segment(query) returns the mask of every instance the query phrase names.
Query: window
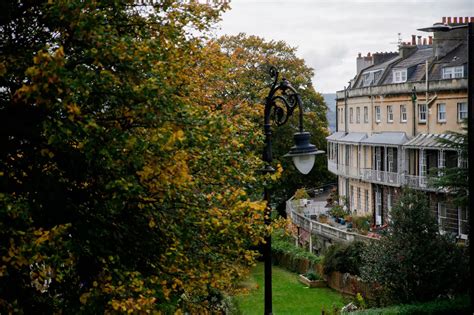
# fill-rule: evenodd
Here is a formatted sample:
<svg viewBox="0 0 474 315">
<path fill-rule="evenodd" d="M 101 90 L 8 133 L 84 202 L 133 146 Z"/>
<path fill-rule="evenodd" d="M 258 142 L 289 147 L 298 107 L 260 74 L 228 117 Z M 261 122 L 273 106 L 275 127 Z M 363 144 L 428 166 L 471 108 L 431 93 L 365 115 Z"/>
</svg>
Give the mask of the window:
<svg viewBox="0 0 474 315">
<path fill-rule="evenodd" d="M 407 70 L 405 69 L 400 69 L 398 70 L 393 70 L 393 83 L 402 83 L 407 81 Z"/>
<path fill-rule="evenodd" d="M 390 105 L 388 105 L 387 108 L 387 122 L 393 122 L 393 107 Z"/>
<path fill-rule="evenodd" d="M 392 223 L 391 222 L 391 218 L 392 220 L 391 216 L 392 202 L 392 194 L 389 192 L 387 195 L 387 211 L 388 209 L 387 214 L 388 222 Z"/>
<path fill-rule="evenodd" d="M 418 116 L 419 122 L 424 123 L 426 123 L 427 115 L 426 108 L 426 104 L 419 104 L 418 107 Z"/>
<path fill-rule="evenodd" d="M 350 123 L 353 123 L 353 109 L 351 106 L 350 110 L 350 114 L 349 119 Z"/>
<path fill-rule="evenodd" d="M 371 85 L 377 81 L 380 77 L 383 71 L 383 69 L 380 69 L 378 70 L 366 72 L 362 75 L 362 87 L 370 86 Z"/>
<path fill-rule="evenodd" d="M 350 207 L 353 211 L 354 207 L 354 186 L 350 186 Z"/>
<path fill-rule="evenodd" d="M 406 105 L 400 105 L 400 122 L 407 122 L 407 112 Z"/>
<path fill-rule="evenodd" d="M 359 124 L 360 122 L 360 107 L 357 107 L 356 110 L 356 123 Z"/>
<path fill-rule="evenodd" d="M 376 204 L 375 209 L 375 224 L 377 225 L 381 225 L 382 223 L 382 195 L 380 189 L 377 189 L 376 192 L 376 196 L 375 200 Z"/>
<path fill-rule="evenodd" d="M 381 120 L 381 113 L 380 106 L 375 106 L 375 120 L 376 122 L 380 122 Z"/>
<path fill-rule="evenodd" d="M 363 87 L 368 86 L 372 84 L 374 80 L 374 74 L 373 72 L 363 73 L 363 81 L 362 83 Z"/>
<path fill-rule="evenodd" d="M 364 123 L 368 123 L 368 107 L 366 106 L 364 106 Z"/>
<path fill-rule="evenodd" d="M 437 118 L 438 116 L 438 122 L 446 122 L 446 104 L 442 103 L 438 103 L 440 104 L 437 104 L 438 109 L 438 113 Z"/>
<path fill-rule="evenodd" d="M 461 238 L 465 239 L 467 238 L 468 230 L 468 212 L 466 207 L 458 207 L 458 233 L 461 237 Z"/>
<path fill-rule="evenodd" d="M 365 212 L 368 212 L 369 210 L 369 192 L 368 188 L 365 192 Z"/>
<path fill-rule="evenodd" d="M 446 204 L 441 202 L 438 202 L 438 224 L 441 230 L 445 230 L 445 228 L 447 221 Z"/>
<path fill-rule="evenodd" d="M 340 115 L 340 122 L 343 123 L 344 123 L 344 111 L 342 107 L 339 111 Z"/>
<path fill-rule="evenodd" d="M 468 116 L 468 111 L 467 104 L 466 102 L 462 102 L 457 104 L 457 118 L 458 122 L 462 122 L 465 118 L 466 120 Z"/>
<path fill-rule="evenodd" d="M 359 186 L 357 189 L 357 209 L 360 210 L 362 208 L 361 205 L 362 204 L 361 199 L 361 189 Z"/>
<path fill-rule="evenodd" d="M 454 67 L 446 67 L 442 69 L 442 77 L 443 79 L 460 78 L 464 77 L 464 67 L 462 66 L 456 66 Z"/>
</svg>

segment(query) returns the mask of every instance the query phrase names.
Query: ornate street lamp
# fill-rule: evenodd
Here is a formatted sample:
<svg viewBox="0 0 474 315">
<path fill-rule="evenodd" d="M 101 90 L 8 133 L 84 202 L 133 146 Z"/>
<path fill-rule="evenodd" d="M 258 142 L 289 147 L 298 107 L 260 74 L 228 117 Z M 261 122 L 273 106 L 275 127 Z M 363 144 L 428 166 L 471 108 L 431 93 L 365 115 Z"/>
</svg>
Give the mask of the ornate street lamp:
<svg viewBox="0 0 474 315">
<path fill-rule="evenodd" d="M 298 107 L 299 111 L 299 132 L 294 134 L 294 138 L 295 144 L 284 157 L 291 157 L 297 169 L 304 174 L 308 174 L 314 165 L 316 155 L 324 152 L 317 149 L 316 146 L 310 143 L 310 133 L 304 131 L 303 124 L 303 109 L 300 95 L 297 92 L 285 78 L 278 82 L 279 76 L 278 70 L 272 66 L 269 72 L 273 82 L 269 93 L 265 100 L 264 121 L 265 145 L 263 153 L 263 161 L 265 162 L 264 173 L 272 173 L 276 171 L 271 165 L 273 160 L 272 155 L 272 140 L 271 121 L 273 120 L 277 127 L 284 125 L 293 114 L 294 110 Z M 265 306 L 264 315 L 272 314 L 272 296 L 271 273 L 271 235 L 266 235 L 263 249 L 264 261 L 264 294 Z M 266 186 L 265 188 L 264 195 L 267 205 L 265 212 L 265 224 L 269 225 L 271 221 L 271 217 L 270 195 Z"/>
</svg>

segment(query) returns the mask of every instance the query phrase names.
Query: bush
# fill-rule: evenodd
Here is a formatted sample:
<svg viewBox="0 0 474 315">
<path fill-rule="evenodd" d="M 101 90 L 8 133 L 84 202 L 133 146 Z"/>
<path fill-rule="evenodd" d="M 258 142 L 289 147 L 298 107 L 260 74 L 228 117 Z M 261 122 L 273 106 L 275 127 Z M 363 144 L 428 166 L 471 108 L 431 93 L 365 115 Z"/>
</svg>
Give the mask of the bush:
<svg viewBox="0 0 474 315">
<path fill-rule="evenodd" d="M 272 255 L 274 264 L 283 266 L 285 268 L 293 272 L 304 273 L 314 268 L 321 261 L 321 257 L 311 253 L 302 248 L 296 247 L 290 236 L 286 236 L 282 230 L 276 230 L 272 236 Z"/>
<path fill-rule="evenodd" d="M 332 272 L 337 271 L 343 273 L 349 273 L 353 275 L 360 275 L 360 267 L 362 263 L 362 254 L 367 244 L 357 241 L 349 244 L 335 244 L 329 247 L 327 251 L 324 256 L 323 263 L 323 269 L 325 274 L 328 274 Z"/>
<path fill-rule="evenodd" d="M 321 276 L 317 273 L 311 270 L 311 271 L 308 272 L 303 275 L 309 280 L 314 281 L 318 280 L 322 280 Z"/>
<path fill-rule="evenodd" d="M 343 209 L 343 206 L 339 205 L 335 205 L 327 212 L 331 215 L 337 218 L 342 218 L 348 214 L 348 212 Z"/>
<path fill-rule="evenodd" d="M 363 232 L 368 232 L 370 228 L 371 215 L 366 215 L 368 216 L 353 216 L 352 220 L 353 228 L 358 230 L 360 232 L 365 233 Z"/>
<path fill-rule="evenodd" d="M 359 315 L 387 315 L 391 314 L 404 315 L 449 315 L 454 314 L 459 315 L 470 314 L 470 303 L 469 296 L 463 295 L 464 296 L 459 296 L 453 299 L 441 299 L 423 303 L 400 305 L 383 308 L 370 309 L 353 312 L 350 314 Z"/>
<path fill-rule="evenodd" d="M 380 284 L 383 289 L 379 297 L 388 303 L 407 303 L 429 301 L 438 297 L 456 293 L 464 293 L 469 286 L 470 273 L 469 266 L 469 253 L 465 248 L 458 246 L 445 237 L 439 234 L 439 229 L 428 205 L 428 200 L 424 194 L 406 189 L 399 202 L 392 209 L 392 221 L 389 233 L 364 251 L 361 272 L 362 278 L 369 282 Z"/>
</svg>

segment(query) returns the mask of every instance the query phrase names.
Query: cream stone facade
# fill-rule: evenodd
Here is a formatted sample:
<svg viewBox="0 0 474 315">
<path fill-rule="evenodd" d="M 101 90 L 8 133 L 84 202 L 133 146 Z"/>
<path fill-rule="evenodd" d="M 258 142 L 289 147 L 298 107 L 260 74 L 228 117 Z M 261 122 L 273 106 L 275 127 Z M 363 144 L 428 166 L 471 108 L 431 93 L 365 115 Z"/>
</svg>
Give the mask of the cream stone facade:
<svg viewBox="0 0 474 315">
<path fill-rule="evenodd" d="M 390 223 L 390 210 L 405 187 L 421 190 L 428 194 L 431 206 L 443 231 L 452 233 L 461 238 L 467 238 L 467 209 L 459 209 L 450 202 L 450 196 L 430 183 L 428 175 L 448 167 L 466 167 L 467 162 L 462 160 L 458 151 L 443 144 L 438 139 L 451 137 L 450 131 L 462 131 L 463 120 L 467 118 L 467 55 L 466 32 L 461 29 L 448 35 L 436 33 L 423 41 L 413 38 L 411 43 L 402 43 L 398 54 L 392 53 L 376 54 L 363 57 L 359 55 L 357 64 L 362 66 L 348 88 L 337 92 L 337 131 L 328 137 L 328 169 L 338 176 L 338 193 L 347 200 L 351 213 L 359 215 L 372 214 L 374 226 L 384 226 Z"/>
</svg>

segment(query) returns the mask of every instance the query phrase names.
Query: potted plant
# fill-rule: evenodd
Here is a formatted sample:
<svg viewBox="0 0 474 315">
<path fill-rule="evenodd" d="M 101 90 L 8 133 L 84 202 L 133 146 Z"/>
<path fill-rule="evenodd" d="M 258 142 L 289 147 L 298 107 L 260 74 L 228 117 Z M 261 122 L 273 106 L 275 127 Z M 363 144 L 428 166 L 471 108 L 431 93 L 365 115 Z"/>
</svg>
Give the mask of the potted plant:
<svg viewBox="0 0 474 315">
<path fill-rule="evenodd" d="M 310 288 L 325 287 L 327 286 L 326 283 L 316 272 L 312 271 L 308 271 L 307 273 L 299 275 L 299 281 L 304 284 Z"/>
</svg>

